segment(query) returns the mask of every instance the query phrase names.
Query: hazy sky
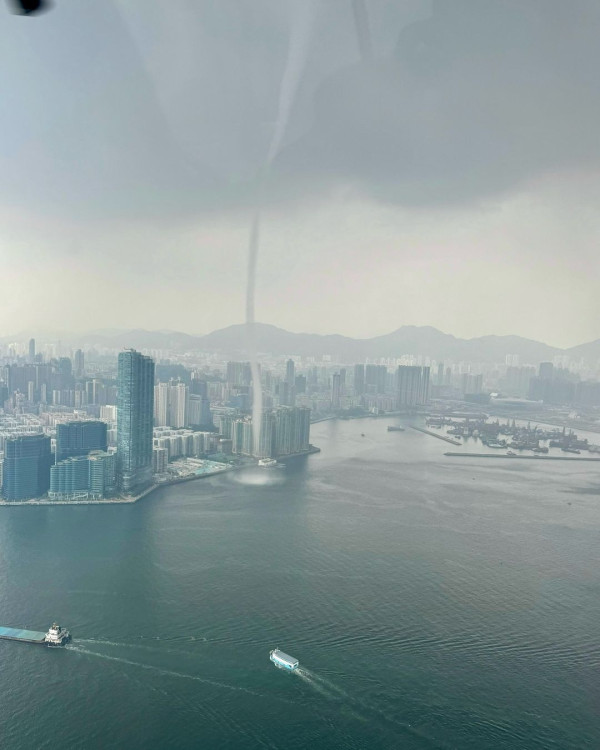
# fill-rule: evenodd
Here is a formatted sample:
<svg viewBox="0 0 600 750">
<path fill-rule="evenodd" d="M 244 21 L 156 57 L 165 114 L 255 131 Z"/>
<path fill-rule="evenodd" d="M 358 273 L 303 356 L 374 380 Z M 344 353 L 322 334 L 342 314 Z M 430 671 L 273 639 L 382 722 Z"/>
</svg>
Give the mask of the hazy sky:
<svg viewBox="0 0 600 750">
<path fill-rule="evenodd" d="M 458 336 L 515 333 L 564 347 L 599 337 L 600 134 L 600 4 L 595 0 L 367 0 L 374 54 L 372 62 L 360 60 L 351 0 L 316 0 L 305 65 L 282 149 L 275 161 L 266 194 L 258 275 L 256 319 L 296 330 L 364 336 L 385 333 L 404 324 L 431 325 Z M 0 7 L 0 75 L 3 104 L 0 120 L 0 240 L 2 292 L 0 332 L 143 327 L 202 333 L 243 320 L 247 242 L 257 177 L 273 132 L 290 31 L 296 17 L 295 0 L 173 0 L 169 2 L 56 0 L 53 11 L 34 18 L 14 17 Z"/>
</svg>

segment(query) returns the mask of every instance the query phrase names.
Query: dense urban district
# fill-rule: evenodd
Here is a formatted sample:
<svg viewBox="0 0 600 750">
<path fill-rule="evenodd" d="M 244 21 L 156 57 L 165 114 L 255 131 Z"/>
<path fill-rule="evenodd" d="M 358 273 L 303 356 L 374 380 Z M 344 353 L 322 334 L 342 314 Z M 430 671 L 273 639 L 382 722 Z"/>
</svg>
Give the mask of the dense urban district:
<svg viewBox="0 0 600 750">
<path fill-rule="evenodd" d="M 456 433 L 475 429 L 497 441 L 500 428 L 485 427 L 492 415 L 541 421 L 564 429 L 578 427 L 600 433 L 600 362 L 570 361 L 561 355 L 552 361 L 520 364 L 518 355 L 507 353 L 503 362 L 438 361 L 421 355 L 400 354 L 396 357 L 356 363 L 339 362 L 335 355 L 306 356 L 261 354 L 259 364 L 262 411 L 253 415 L 254 388 L 250 363 L 228 352 L 113 349 L 92 346 L 69 351 L 58 342 L 44 342 L 38 352 L 35 339 L 0 344 L 0 472 L 3 504 L 133 502 L 162 485 L 198 478 L 250 465 L 272 468 L 289 459 L 319 451 L 310 442 L 310 423 L 331 418 L 357 418 L 399 414 L 424 416 L 430 425 L 452 424 L 456 416 L 468 420 Z M 538 444 L 516 426 L 511 429 L 523 446 Z"/>
</svg>

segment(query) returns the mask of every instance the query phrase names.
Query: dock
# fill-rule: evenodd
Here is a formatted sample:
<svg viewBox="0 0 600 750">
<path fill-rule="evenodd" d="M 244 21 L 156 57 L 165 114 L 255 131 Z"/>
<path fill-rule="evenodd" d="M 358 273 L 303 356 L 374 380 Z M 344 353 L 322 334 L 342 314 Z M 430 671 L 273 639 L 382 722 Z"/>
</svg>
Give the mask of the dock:
<svg viewBox="0 0 600 750">
<path fill-rule="evenodd" d="M 422 433 L 429 435 L 454 445 L 462 445 L 462 443 L 456 440 L 429 430 L 412 425 L 411 424 L 411 428 Z"/>
<path fill-rule="evenodd" d="M 46 633 L 42 632 L 6 627 L 0 627 L 0 639 L 43 644 L 45 640 Z"/>
<path fill-rule="evenodd" d="M 534 455 L 511 455 L 496 453 L 479 453 L 457 452 L 445 452 L 444 455 L 454 457 L 484 458 L 525 460 L 546 461 L 550 460 L 561 461 L 572 461 L 599 462 L 600 458 L 575 456 L 543 456 L 538 454 Z"/>
</svg>

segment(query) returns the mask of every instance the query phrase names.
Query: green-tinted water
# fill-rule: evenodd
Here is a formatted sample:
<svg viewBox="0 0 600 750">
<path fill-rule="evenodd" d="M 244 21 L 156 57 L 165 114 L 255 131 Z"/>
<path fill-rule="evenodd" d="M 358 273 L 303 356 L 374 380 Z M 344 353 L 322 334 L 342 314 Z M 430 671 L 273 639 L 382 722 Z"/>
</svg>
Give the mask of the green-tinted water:
<svg viewBox="0 0 600 750">
<path fill-rule="evenodd" d="M 324 450 L 284 472 L 258 470 L 242 483 L 240 475 L 210 478 L 165 489 L 133 506 L 0 508 L 0 625 L 45 629 L 56 617 L 73 632 L 74 643 L 64 651 L 0 641 L 0 717 L 3 749 L 88 748 L 345 748 L 576 749 L 600 746 L 599 689 L 600 645 L 600 502 L 598 473 L 594 464 L 460 460 L 443 457 L 446 444 L 411 430 L 387 434 L 385 420 L 324 423 L 314 426 L 312 440 Z M 268 657 L 275 645 L 299 659 L 303 668 L 295 675 L 275 669 Z"/>
</svg>

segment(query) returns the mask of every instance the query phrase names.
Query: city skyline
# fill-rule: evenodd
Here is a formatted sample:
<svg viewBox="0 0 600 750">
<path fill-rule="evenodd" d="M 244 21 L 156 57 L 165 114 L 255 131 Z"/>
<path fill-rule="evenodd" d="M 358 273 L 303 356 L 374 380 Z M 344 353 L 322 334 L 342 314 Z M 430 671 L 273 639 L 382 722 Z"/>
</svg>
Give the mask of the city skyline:
<svg viewBox="0 0 600 750">
<path fill-rule="evenodd" d="M 600 339 L 581 343 L 565 349 L 553 346 L 549 343 L 513 335 L 503 336 L 490 335 L 468 339 L 463 339 L 429 326 L 403 326 L 381 336 L 366 338 L 352 338 L 333 333 L 327 334 L 297 333 L 272 325 L 257 323 L 256 328 L 260 352 L 271 354 L 313 356 L 329 355 L 346 357 L 346 362 L 365 360 L 374 357 L 393 357 L 409 354 L 448 359 L 491 359 L 514 355 L 530 364 L 560 356 L 600 361 Z M 67 352 L 74 358 L 73 374 L 81 374 L 85 357 L 84 351 L 80 348 L 119 351 L 130 348 L 152 352 L 175 353 L 186 351 L 245 352 L 247 347 L 246 329 L 243 323 L 216 330 L 204 336 L 195 336 L 182 331 L 109 329 L 77 334 L 56 333 L 31 339 L 47 357 L 61 358 Z M 19 335 L 0 337 L 0 347 L 4 347 L 5 353 L 12 349 L 15 355 L 26 356 L 31 363 L 26 342 L 31 332 L 25 332 Z"/>
</svg>

